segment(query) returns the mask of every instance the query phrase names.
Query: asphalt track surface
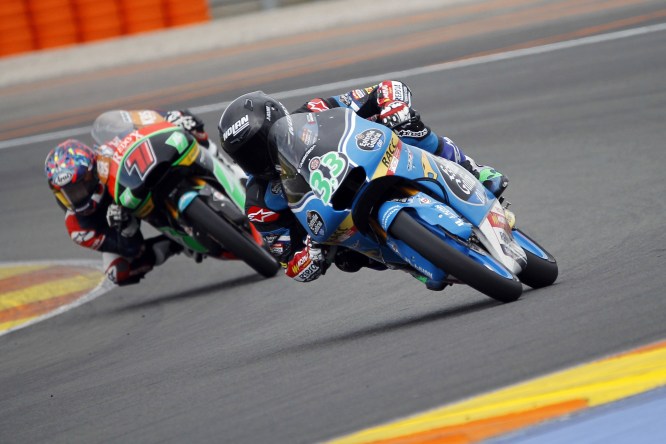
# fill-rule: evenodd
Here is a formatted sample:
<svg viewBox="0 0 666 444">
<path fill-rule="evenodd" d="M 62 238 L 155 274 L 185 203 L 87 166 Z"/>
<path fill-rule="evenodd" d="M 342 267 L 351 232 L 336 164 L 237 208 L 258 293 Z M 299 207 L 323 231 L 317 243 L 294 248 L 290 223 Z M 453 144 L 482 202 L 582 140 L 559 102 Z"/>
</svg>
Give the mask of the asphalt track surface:
<svg viewBox="0 0 666 444">
<path fill-rule="evenodd" d="M 207 260 L 198 265 L 180 256 L 151 273 L 140 285 L 115 290 L 74 310 L 0 338 L 0 442 L 177 442 L 308 443 L 321 441 L 666 337 L 664 201 L 666 153 L 666 30 L 404 77 L 414 90 L 416 104 L 427 123 L 456 142 L 479 161 L 497 167 L 512 179 L 507 195 L 521 225 L 556 256 L 561 274 L 554 287 L 526 292 L 518 302 L 502 305 L 464 286 L 431 293 L 402 273 L 362 271 L 351 276 L 333 269 L 314 284 L 297 284 L 281 276 L 264 281 L 242 264 Z M 256 46 L 189 56 L 194 66 L 173 60 L 0 90 L 2 140 L 89 125 L 98 110 L 113 107 L 197 107 L 229 100 L 252 88 L 275 92 L 388 73 L 489 53 L 663 23 L 666 15 L 662 1 L 544 1 L 539 3 L 502 0 L 462 12 L 442 10 L 383 29 L 370 26 L 277 43 L 266 50 Z M 42 160 L 53 142 L 41 142 L 0 150 L 1 261 L 95 258 L 95 254 L 74 246 L 65 234 L 60 215 L 42 177 Z M 203 115 L 212 134 L 220 111 Z M 285 98 L 288 107 L 298 106 L 307 96 Z"/>
</svg>

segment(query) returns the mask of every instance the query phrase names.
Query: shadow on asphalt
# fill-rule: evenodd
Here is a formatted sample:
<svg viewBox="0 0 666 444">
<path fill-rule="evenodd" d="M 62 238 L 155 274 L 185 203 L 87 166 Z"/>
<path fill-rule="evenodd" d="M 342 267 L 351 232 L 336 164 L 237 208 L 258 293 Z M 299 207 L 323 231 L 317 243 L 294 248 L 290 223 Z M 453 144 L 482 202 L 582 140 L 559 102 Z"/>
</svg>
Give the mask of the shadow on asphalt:
<svg viewBox="0 0 666 444">
<path fill-rule="evenodd" d="M 118 313 L 137 310 L 135 309 L 150 308 L 182 300 L 205 296 L 225 290 L 255 283 L 267 279 L 259 274 L 254 274 L 237 278 L 221 282 L 193 288 L 186 290 L 163 295 L 150 300 L 139 302 L 135 304 L 126 305 L 115 310 Z"/>
<path fill-rule="evenodd" d="M 354 341 L 383 334 L 395 332 L 425 324 L 436 322 L 461 316 L 504 304 L 491 300 L 485 300 L 442 310 L 422 315 L 397 319 L 354 330 L 348 331 L 342 334 L 330 336 L 281 348 L 276 350 L 244 359 L 230 367 L 242 367 L 262 362 L 280 356 L 293 355 L 315 350 L 324 347 L 339 345 L 347 342 Z"/>
</svg>

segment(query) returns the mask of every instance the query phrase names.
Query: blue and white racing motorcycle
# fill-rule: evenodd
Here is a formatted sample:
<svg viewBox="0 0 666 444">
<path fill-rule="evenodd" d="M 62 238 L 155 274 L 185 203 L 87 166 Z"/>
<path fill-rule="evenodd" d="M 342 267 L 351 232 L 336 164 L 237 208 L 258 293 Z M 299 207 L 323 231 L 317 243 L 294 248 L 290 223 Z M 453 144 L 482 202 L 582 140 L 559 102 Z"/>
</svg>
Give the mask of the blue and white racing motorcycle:
<svg viewBox="0 0 666 444">
<path fill-rule="evenodd" d="M 535 288 L 551 285 L 557 277 L 558 269 L 555 259 L 543 248 L 513 226 L 511 214 L 474 176 L 459 165 L 402 142 L 390 129 L 359 117 L 350 110 L 339 108 L 319 113 L 297 114 L 285 117 L 273 125 L 269 138 L 278 151 L 283 186 L 291 210 L 314 241 L 357 251 L 393 269 L 404 270 L 421 280 L 447 284 L 464 283 L 499 301 L 510 302 L 520 298 L 523 283 Z"/>
</svg>

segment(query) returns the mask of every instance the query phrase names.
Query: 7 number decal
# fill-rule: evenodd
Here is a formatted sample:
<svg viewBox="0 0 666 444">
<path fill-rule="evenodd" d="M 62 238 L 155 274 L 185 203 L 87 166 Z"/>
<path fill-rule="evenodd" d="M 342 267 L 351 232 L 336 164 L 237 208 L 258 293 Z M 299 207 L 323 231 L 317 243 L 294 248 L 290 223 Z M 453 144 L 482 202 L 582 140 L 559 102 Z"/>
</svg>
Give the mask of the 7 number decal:
<svg viewBox="0 0 666 444">
<path fill-rule="evenodd" d="M 136 170 L 141 180 L 143 181 L 148 172 L 157 164 L 155 155 L 149 140 L 147 139 L 146 141 L 135 147 L 128 153 L 124 163 L 126 171 L 130 176 Z"/>
</svg>

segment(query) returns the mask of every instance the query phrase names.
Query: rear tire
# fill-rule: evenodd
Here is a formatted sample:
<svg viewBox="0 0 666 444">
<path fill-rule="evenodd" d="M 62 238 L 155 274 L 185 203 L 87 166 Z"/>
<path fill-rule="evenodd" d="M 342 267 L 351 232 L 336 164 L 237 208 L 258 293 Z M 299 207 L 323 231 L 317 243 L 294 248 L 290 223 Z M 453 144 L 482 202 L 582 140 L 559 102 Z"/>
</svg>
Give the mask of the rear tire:
<svg viewBox="0 0 666 444">
<path fill-rule="evenodd" d="M 554 257 L 530 237 L 520 230 L 516 230 L 524 237 L 528 239 L 543 251 L 547 257 L 547 259 L 542 258 L 523 248 L 527 257 L 527 266 L 522 272 L 518 274 L 519 279 L 525 284 L 533 288 L 540 288 L 552 285 L 555 281 L 558 275 L 558 266 Z"/>
<path fill-rule="evenodd" d="M 219 243 L 227 250 L 246 263 L 256 271 L 265 277 L 273 277 L 281 267 L 269 252 L 255 242 L 251 234 L 229 222 L 207 206 L 205 202 L 196 197 L 185 210 L 186 217 L 194 222 L 204 230 L 206 234 Z"/>
<path fill-rule="evenodd" d="M 405 243 L 418 252 L 426 259 L 444 271 L 454 276 L 471 287 L 500 302 L 512 302 L 518 299 L 522 293 L 522 285 L 516 278 L 508 279 L 500 276 L 448 244 L 438 236 L 424 227 L 405 211 L 400 211 L 389 228 L 390 234 Z"/>
</svg>

